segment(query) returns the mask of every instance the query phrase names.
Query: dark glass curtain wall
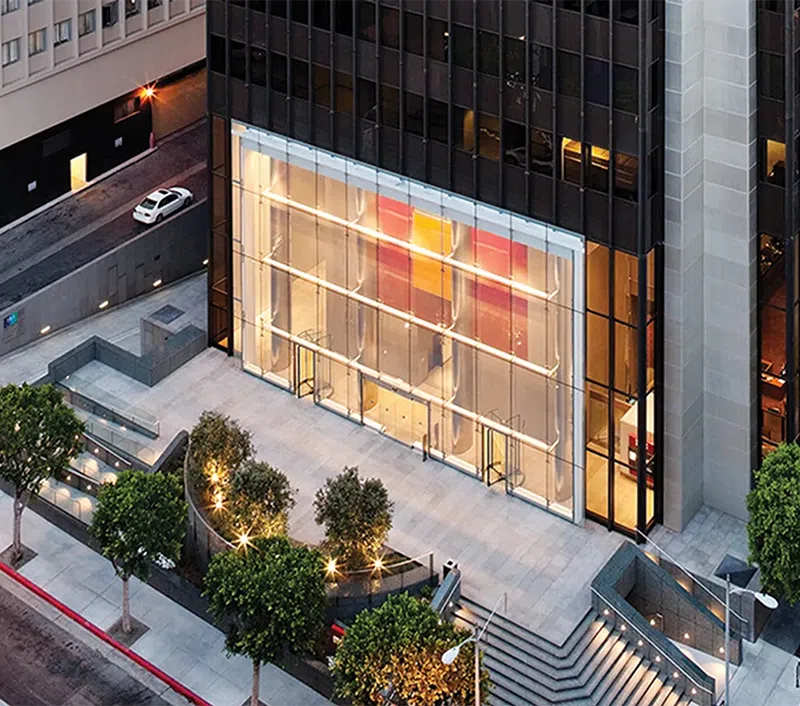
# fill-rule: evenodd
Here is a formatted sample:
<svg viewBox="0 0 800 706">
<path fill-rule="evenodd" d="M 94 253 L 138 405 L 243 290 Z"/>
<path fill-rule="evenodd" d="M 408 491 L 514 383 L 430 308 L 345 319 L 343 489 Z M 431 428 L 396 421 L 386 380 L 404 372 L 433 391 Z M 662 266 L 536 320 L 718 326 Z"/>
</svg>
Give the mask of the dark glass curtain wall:
<svg viewBox="0 0 800 706">
<path fill-rule="evenodd" d="M 593 519 L 633 535 L 661 518 L 662 376 L 663 107 L 664 103 L 663 1 L 613 0 L 385 0 L 209 1 L 208 6 L 209 109 L 212 114 L 213 219 L 210 288 L 210 342 L 233 352 L 228 153 L 230 119 L 239 120 L 492 204 L 584 234 L 587 239 L 587 408 L 587 512 Z"/>
</svg>

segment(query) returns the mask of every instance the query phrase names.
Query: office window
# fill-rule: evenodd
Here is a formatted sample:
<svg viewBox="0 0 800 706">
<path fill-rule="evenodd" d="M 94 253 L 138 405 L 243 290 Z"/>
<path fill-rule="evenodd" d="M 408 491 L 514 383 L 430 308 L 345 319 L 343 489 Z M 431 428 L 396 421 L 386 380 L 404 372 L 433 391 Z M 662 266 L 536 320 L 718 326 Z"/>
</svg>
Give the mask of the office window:
<svg viewBox="0 0 800 706">
<path fill-rule="evenodd" d="M 423 136 L 424 122 L 424 100 L 422 96 L 408 92 L 405 92 L 405 131 L 419 136 Z"/>
<path fill-rule="evenodd" d="M 306 0 L 300 2 L 290 1 L 291 17 L 292 21 L 303 24 L 308 24 L 308 4 Z"/>
<path fill-rule="evenodd" d="M 609 8 L 610 0 L 587 0 L 586 5 L 586 12 L 589 14 L 607 19 L 609 16 Z"/>
<path fill-rule="evenodd" d="M 244 81 L 246 80 L 246 47 L 242 42 L 230 41 L 229 46 L 230 55 L 229 60 L 230 71 L 231 77 Z"/>
<path fill-rule="evenodd" d="M 250 45 L 250 80 L 252 84 L 264 87 L 267 85 L 266 63 L 266 51 L 257 47 Z M 224 73 L 224 64 L 222 70 Z M 215 39 L 212 34 L 212 39 Z"/>
<path fill-rule="evenodd" d="M 221 74 L 225 74 L 226 70 L 226 43 L 224 37 L 212 34 L 209 36 L 208 59 L 208 66 L 211 71 Z"/>
<path fill-rule="evenodd" d="M 335 0 L 333 11 L 333 19 L 334 31 L 339 34 L 352 37 L 354 32 L 352 0 Z M 327 1 L 319 0 L 316 5 L 326 5 Z"/>
<path fill-rule="evenodd" d="M 46 48 L 46 29 L 41 29 L 28 34 L 28 50 L 29 56 L 31 56 L 44 52 Z"/>
<path fill-rule="evenodd" d="M 561 138 L 561 178 L 565 181 L 580 185 L 581 181 L 582 161 L 582 144 L 578 141 L 565 137 Z"/>
<path fill-rule="evenodd" d="M 638 192 L 638 159 L 637 157 L 618 152 L 615 155 L 615 195 L 622 198 L 632 201 L 636 201 Z"/>
<path fill-rule="evenodd" d="M 2 66 L 4 67 L 17 62 L 19 59 L 19 47 L 20 41 L 18 37 L 2 44 Z"/>
<path fill-rule="evenodd" d="M 530 169 L 548 176 L 552 176 L 553 166 L 553 138 L 551 133 L 546 131 L 535 129 L 531 129 L 530 156 Z"/>
<path fill-rule="evenodd" d="M 500 161 L 500 122 L 498 118 L 480 113 L 479 114 L 478 151 L 480 156 L 495 161 Z"/>
<path fill-rule="evenodd" d="M 287 58 L 283 55 L 272 52 L 270 54 L 270 65 L 271 69 L 270 86 L 272 90 L 285 94 L 288 93 L 287 72 Z"/>
<path fill-rule="evenodd" d="M 381 120 L 382 124 L 395 129 L 399 129 L 399 90 L 393 87 L 382 85 L 380 87 L 380 102 Z"/>
<path fill-rule="evenodd" d="M 785 154 L 786 152 L 784 143 L 767 139 L 765 140 L 766 146 L 763 163 L 765 168 L 764 177 L 768 183 L 778 186 L 785 187 Z"/>
<path fill-rule="evenodd" d="M 125 0 L 125 15 L 127 19 L 131 17 L 139 14 L 141 10 L 140 0 Z"/>
<path fill-rule="evenodd" d="M 399 11 L 390 8 L 380 7 L 381 27 L 381 43 L 385 46 L 395 49 L 399 49 L 400 36 L 399 29 Z"/>
<path fill-rule="evenodd" d="M 55 46 L 68 42 L 71 38 L 71 18 L 63 21 L 59 22 L 54 25 L 54 37 L 53 41 Z"/>
<path fill-rule="evenodd" d="M 360 0 L 358 7 L 358 37 L 363 40 L 375 43 L 376 33 L 376 27 L 375 16 L 376 8 L 374 4 L 365 0 Z"/>
<path fill-rule="evenodd" d="M 503 122 L 504 152 L 504 161 L 517 167 L 526 168 L 526 145 L 525 126 L 512 121 L 507 120 Z"/>
<path fill-rule="evenodd" d="M 428 138 L 432 140 L 446 144 L 448 140 L 448 104 L 441 101 L 433 99 L 428 99 Z"/>
<path fill-rule="evenodd" d="M 314 65 L 314 102 L 318 105 L 330 108 L 331 102 L 331 73 L 330 68 L 318 65 Z"/>
<path fill-rule="evenodd" d="M 411 12 L 406 12 L 404 18 L 404 50 L 410 53 L 421 55 L 423 54 L 424 43 L 423 20 L 422 16 Z"/>
<path fill-rule="evenodd" d="M 620 3 L 615 3 L 617 7 L 617 20 L 631 24 L 638 25 L 639 17 L 639 0 L 620 0 Z"/>
<path fill-rule="evenodd" d="M 608 62 L 587 57 L 585 60 L 585 86 L 586 100 L 590 102 L 606 106 L 608 105 L 609 87 L 609 66 Z"/>
<path fill-rule="evenodd" d="M 326 31 L 330 30 L 330 11 L 331 9 L 329 0 L 312 0 L 311 6 L 312 24 L 315 27 Z"/>
<path fill-rule="evenodd" d="M 118 2 L 116 1 L 102 5 L 102 24 L 103 28 L 108 28 L 117 24 L 119 18 L 118 13 Z"/>
<path fill-rule="evenodd" d="M 784 73 L 783 56 L 764 52 L 759 53 L 759 91 L 762 96 L 778 100 L 784 100 Z"/>
<path fill-rule="evenodd" d="M 483 31 L 479 31 L 478 40 L 479 53 L 478 60 L 478 68 L 480 72 L 495 76 L 499 76 L 499 42 L 498 35 L 490 32 Z"/>
<path fill-rule="evenodd" d="M 359 78 L 357 85 L 357 109 L 358 117 L 375 123 L 377 119 L 377 100 L 376 87 L 375 83 L 366 79 Z"/>
<path fill-rule="evenodd" d="M 141 105 L 141 100 L 139 96 L 136 96 L 131 98 L 123 99 L 117 102 L 114 107 L 114 121 L 118 122 L 139 112 Z"/>
<path fill-rule="evenodd" d="M 335 71 L 335 103 L 334 108 L 337 112 L 351 114 L 353 113 L 353 80 L 351 74 L 339 71 Z"/>
<path fill-rule="evenodd" d="M 473 40 L 471 28 L 458 25 L 453 25 L 453 60 L 456 65 L 468 69 L 473 69 Z"/>
<path fill-rule="evenodd" d="M 292 75 L 292 95 L 296 98 L 303 100 L 309 100 L 309 86 L 308 63 L 304 61 L 296 59 L 291 59 Z"/>
<path fill-rule="evenodd" d="M 16 11 L 19 7 L 19 0 L 0 0 L 0 14 L 4 15 L 11 12 Z"/>
<path fill-rule="evenodd" d="M 581 77 L 580 56 L 569 52 L 558 51 L 558 92 L 566 96 L 580 98 L 581 84 Z"/>
<path fill-rule="evenodd" d="M 609 163 L 610 157 L 609 150 L 592 145 L 589 149 L 589 160 L 586 186 L 597 191 L 608 192 L 609 180 Z"/>
<path fill-rule="evenodd" d="M 28 0 L 28 3 L 26 3 L 30 6 L 31 5 L 38 4 L 36 3 L 43 1 L 41 0 Z"/>
<path fill-rule="evenodd" d="M 517 39 L 513 39 L 509 37 L 504 37 L 504 66 L 505 78 L 506 82 L 524 84 L 525 80 L 525 43 Z"/>
<path fill-rule="evenodd" d="M 162 0 L 148 0 L 148 9 L 154 9 L 162 5 Z"/>
<path fill-rule="evenodd" d="M 85 36 L 96 31 L 96 11 L 93 9 L 78 16 L 79 32 L 79 36 Z"/>
<path fill-rule="evenodd" d="M 440 20 L 432 19 L 428 19 L 428 52 L 429 58 L 435 60 L 443 62 L 447 62 L 448 58 L 448 43 L 449 37 L 447 29 L 447 23 Z"/>
<path fill-rule="evenodd" d="M 533 85 L 544 90 L 552 91 L 553 86 L 552 73 L 553 59 L 552 48 L 544 45 L 534 45 L 531 49 L 531 78 Z"/>
<path fill-rule="evenodd" d="M 614 108 L 632 113 L 638 113 L 638 70 L 620 65 L 614 65 Z"/>
</svg>

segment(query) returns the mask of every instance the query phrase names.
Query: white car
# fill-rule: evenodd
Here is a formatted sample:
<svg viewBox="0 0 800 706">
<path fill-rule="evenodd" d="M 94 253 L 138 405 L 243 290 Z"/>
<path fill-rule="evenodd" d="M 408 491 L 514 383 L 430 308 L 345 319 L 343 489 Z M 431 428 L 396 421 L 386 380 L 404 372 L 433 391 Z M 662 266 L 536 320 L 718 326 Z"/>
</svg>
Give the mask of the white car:
<svg viewBox="0 0 800 706">
<path fill-rule="evenodd" d="M 160 223 L 164 219 L 183 207 L 191 203 L 194 195 L 187 189 L 180 187 L 174 187 L 167 189 L 160 189 L 150 194 L 140 203 L 136 206 L 133 212 L 134 220 L 146 224 Z"/>
</svg>

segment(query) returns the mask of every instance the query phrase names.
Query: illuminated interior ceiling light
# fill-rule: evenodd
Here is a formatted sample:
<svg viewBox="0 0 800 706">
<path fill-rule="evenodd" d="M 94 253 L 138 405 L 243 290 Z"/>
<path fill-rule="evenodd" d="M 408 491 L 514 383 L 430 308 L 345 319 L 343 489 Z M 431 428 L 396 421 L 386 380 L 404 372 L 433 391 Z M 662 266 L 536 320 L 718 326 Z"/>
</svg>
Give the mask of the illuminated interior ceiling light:
<svg viewBox="0 0 800 706">
<path fill-rule="evenodd" d="M 547 292 L 501 276 L 479 267 L 462 262 L 448 255 L 444 255 L 420 246 L 411 242 L 399 239 L 382 232 L 353 222 L 272 192 L 266 189 L 261 194 L 276 202 L 359 233 L 375 240 L 391 244 L 399 248 L 433 260 L 450 265 L 454 268 L 497 283 L 541 300 L 551 300 L 558 294 L 558 290 Z"/>
</svg>

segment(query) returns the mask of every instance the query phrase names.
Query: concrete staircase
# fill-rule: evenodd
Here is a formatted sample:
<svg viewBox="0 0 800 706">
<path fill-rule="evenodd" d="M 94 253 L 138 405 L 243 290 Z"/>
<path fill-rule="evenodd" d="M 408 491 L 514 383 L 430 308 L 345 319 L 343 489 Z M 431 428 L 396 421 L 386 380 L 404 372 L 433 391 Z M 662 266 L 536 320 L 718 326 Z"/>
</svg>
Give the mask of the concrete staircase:
<svg viewBox="0 0 800 706">
<path fill-rule="evenodd" d="M 512 706 L 668 706 L 689 706 L 693 703 L 674 683 L 646 660 L 636 646 L 616 630 L 612 629 L 591 610 L 562 645 L 557 645 L 498 614 L 494 617 L 481 642 L 485 665 L 492 679 L 491 703 Z M 458 626 L 473 631 L 477 625 L 483 627 L 491 611 L 461 596 L 456 608 L 453 622 Z"/>
</svg>

